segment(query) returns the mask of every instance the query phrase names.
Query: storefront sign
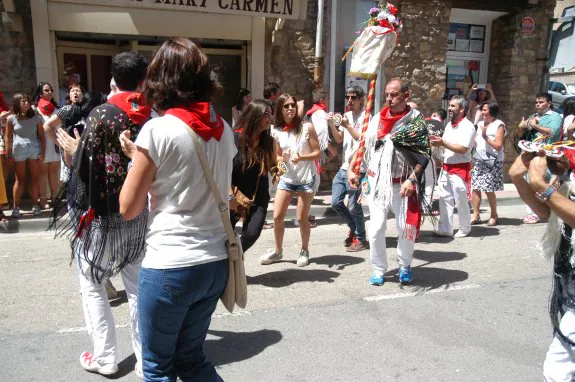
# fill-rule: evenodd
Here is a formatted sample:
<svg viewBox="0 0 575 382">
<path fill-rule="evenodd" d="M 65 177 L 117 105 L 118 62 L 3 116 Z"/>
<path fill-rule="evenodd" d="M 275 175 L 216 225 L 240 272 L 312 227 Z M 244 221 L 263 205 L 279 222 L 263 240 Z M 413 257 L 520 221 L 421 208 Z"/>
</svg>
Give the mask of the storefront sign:
<svg viewBox="0 0 575 382">
<path fill-rule="evenodd" d="M 521 24 L 521 30 L 524 35 L 528 35 L 532 34 L 535 29 L 535 23 L 533 18 L 528 16 L 522 19 Z"/>
<path fill-rule="evenodd" d="M 305 18 L 307 0 L 51 0 L 51 2 L 79 3 L 112 6 L 127 8 L 131 7 L 136 8 L 146 8 L 162 10 L 183 11 L 190 11 L 227 14 L 236 14 L 250 16 L 257 16 L 273 18 L 283 18 L 292 19 Z"/>
</svg>

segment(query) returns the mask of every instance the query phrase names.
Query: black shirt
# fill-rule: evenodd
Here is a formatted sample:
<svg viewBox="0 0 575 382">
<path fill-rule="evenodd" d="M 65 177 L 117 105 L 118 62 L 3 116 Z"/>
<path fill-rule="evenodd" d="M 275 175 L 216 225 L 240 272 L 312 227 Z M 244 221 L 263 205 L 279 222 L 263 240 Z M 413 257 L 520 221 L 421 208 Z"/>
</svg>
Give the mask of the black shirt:
<svg viewBox="0 0 575 382">
<path fill-rule="evenodd" d="M 238 188 L 246 197 L 251 198 L 256 195 L 255 200 L 268 203 L 270 198 L 269 191 L 268 177 L 267 174 L 263 175 L 259 175 L 261 168 L 261 163 L 259 162 L 247 168 L 243 172 L 243 155 L 241 150 L 240 137 L 240 133 L 234 131 L 234 141 L 237 149 L 237 153 L 233 160 L 232 185 Z"/>
</svg>

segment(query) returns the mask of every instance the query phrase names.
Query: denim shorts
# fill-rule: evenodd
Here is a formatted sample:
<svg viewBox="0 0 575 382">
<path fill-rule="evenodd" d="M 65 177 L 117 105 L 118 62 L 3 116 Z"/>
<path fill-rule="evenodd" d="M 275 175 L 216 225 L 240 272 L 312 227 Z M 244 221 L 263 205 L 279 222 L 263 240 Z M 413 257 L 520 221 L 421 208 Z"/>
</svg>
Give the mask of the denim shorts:
<svg viewBox="0 0 575 382">
<path fill-rule="evenodd" d="M 316 176 L 314 176 L 311 182 L 306 184 L 299 185 L 295 185 L 284 181 L 285 180 L 280 180 L 279 184 L 278 184 L 277 188 L 281 190 L 285 190 L 290 192 L 303 193 L 314 193 L 316 192 L 315 183 Z"/>
<path fill-rule="evenodd" d="M 41 150 L 41 145 L 37 142 L 32 142 L 28 143 L 14 143 L 12 153 L 15 162 L 19 162 L 27 160 L 36 160 L 39 158 Z"/>
</svg>

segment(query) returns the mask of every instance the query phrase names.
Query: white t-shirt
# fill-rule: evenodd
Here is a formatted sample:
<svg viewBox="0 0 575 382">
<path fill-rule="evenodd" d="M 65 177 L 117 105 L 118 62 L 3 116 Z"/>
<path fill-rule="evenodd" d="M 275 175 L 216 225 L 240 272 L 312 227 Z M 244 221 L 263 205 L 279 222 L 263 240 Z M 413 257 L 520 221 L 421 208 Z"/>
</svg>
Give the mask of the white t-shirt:
<svg viewBox="0 0 575 382">
<path fill-rule="evenodd" d="M 226 242 L 227 238 L 217 205 L 206 180 L 191 137 L 187 131 L 189 127 L 176 116 L 165 115 L 151 120 L 144 125 L 135 142 L 137 146 L 147 149 L 151 158 L 157 167 L 157 172 L 149 190 L 150 210 L 146 240 L 146 254 L 142 264 L 145 268 L 163 269 L 187 267 L 220 260 L 227 258 Z M 227 203 L 234 157 L 237 151 L 234 142 L 232 130 L 224 120 L 224 132 L 219 142 L 213 138 L 206 142 L 200 138 L 210 167 L 223 200 Z"/>
<path fill-rule="evenodd" d="M 348 130 L 341 125 L 338 131 L 343 132 L 343 155 L 341 169 L 347 170 L 348 169 L 353 155 L 357 149 L 359 145 L 359 140 L 355 140 L 351 135 Z M 354 120 L 352 111 L 345 113 L 345 115 L 350 123 L 353 127 L 353 129 L 361 134 L 362 127 L 365 114 L 365 110 L 362 110 L 358 117 Z M 362 172 L 366 172 L 365 165 L 366 164 L 362 164 Z M 370 118 L 371 121 L 371 115 Z"/>
<path fill-rule="evenodd" d="M 329 128 L 327 120 L 327 113 L 323 110 L 318 110 L 311 115 L 310 121 L 314 126 L 317 135 L 321 151 L 322 150 L 326 149 L 328 144 L 330 140 L 329 135 Z"/>
<path fill-rule="evenodd" d="M 486 161 L 491 161 L 496 160 L 500 162 L 504 161 L 504 150 L 503 146 L 499 151 L 497 151 L 483 139 L 482 131 L 485 121 L 481 120 L 478 124 L 475 140 L 475 152 L 473 156 L 476 159 Z M 500 119 L 496 119 L 487 126 L 486 133 L 488 139 L 495 139 L 500 126 L 505 130 L 505 125 Z"/>
<path fill-rule="evenodd" d="M 471 162 L 471 152 L 473 148 L 473 142 L 475 137 L 476 131 L 473 123 L 466 118 L 465 118 L 458 124 L 457 128 L 453 128 L 451 121 L 447 124 L 443 137 L 442 137 L 445 142 L 460 145 L 467 148 L 467 151 L 463 154 L 459 154 L 445 148 L 444 155 L 444 163 L 449 164 L 466 163 Z"/>
<path fill-rule="evenodd" d="M 303 123 L 301 135 L 294 135 L 293 131 L 284 131 L 276 129 L 273 135 L 282 151 L 282 155 L 288 153 L 290 157 L 294 157 L 298 154 L 303 155 L 311 153 L 311 146 L 309 143 L 309 123 Z M 290 160 L 285 161 L 287 172 L 281 176 L 281 180 L 293 185 L 302 185 L 311 183 L 316 173 L 315 161 L 306 160 L 302 160 L 295 164 Z"/>
</svg>

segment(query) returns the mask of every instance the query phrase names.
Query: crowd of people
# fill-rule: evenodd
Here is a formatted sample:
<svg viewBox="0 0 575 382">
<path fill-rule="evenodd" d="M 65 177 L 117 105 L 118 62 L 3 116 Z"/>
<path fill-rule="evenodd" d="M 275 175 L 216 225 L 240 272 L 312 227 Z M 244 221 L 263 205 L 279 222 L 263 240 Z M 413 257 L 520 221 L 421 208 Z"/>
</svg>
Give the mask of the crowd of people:
<svg viewBox="0 0 575 382">
<path fill-rule="evenodd" d="M 342 144 L 342 164 L 332 182 L 332 206 L 349 229 L 341 244 L 350 252 L 369 250 L 372 268 L 369 281 L 373 286 L 384 286 L 387 276 L 386 234 L 388 217 L 394 213 L 398 238 L 396 251 L 400 283 L 408 284 L 414 281 L 413 254 L 425 216 L 435 222 L 435 235 L 463 238 L 471 233 L 473 225 L 482 223 L 480 212 L 481 195 L 485 193 L 491 209 L 487 226 L 499 224 L 495 192 L 502 190 L 505 139 L 509 134 L 490 86 L 473 86 L 469 97 L 453 96 L 447 111 L 439 108 L 426 118 L 413 103 L 408 81 L 393 77 L 385 84 L 383 108 L 373 116 L 366 115 L 364 90 L 356 85 L 345 89 L 346 112 L 342 115 L 328 111 L 328 93 L 320 87 L 312 93 L 313 105 L 306 111 L 302 102 L 273 83 L 266 85 L 263 99 L 252 100 L 249 90 L 241 89 L 234 109 L 231 126 L 213 111 L 222 87 L 212 74 L 206 54 L 194 43 L 186 38 L 172 38 L 163 43 L 149 64 L 136 52 L 119 53 L 111 62 L 111 94 L 87 93 L 77 81 L 70 81 L 66 104 L 59 107 L 51 85 L 42 81 L 32 95 L 15 94 L 11 108 L 0 102 L 3 131 L 0 149 L 0 177 L 5 178 L 12 163 L 15 171 L 12 218 L 18 218 L 22 192 L 28 188 L 36 214 L 48 207 L 53 208 L 51 223 L 58 235 L 68 237 L 78 272 L 84 315 L 94 349 L 81 353 L 80 364 L 85 370 L 105 375 L 118 373 L 117 348 L 114 318 L 108 301 L 112 276 L 120 274 L 128 296 L 132 344 L 136 359 L 135 373 L 147 381 L 222 381 L 202 350 L 213 312 L 227 284 L 227 236 L 219 213 L 228 208 L 233 226 L 242 221 L 240 240 L 244 251 L 248 251 L 260 237 L 272 195 L 274 247 L 259 257 L 262 266 L 278 262 L 286 255 L 283 249 L 286 211 L 296 196 L 301 245 L 295 265 L 305 268 L 310 262 L 310 206 L 320 184 L 321 167 L 332 158 L 338 144 Z M 575 266 L 571 228 L 575 221 L 575 205 L 559 192 L 568 186 L 567 163 L 546 157 L 543 145 L 540 151 L 521 153 L 508 173 L 531 210 L 524 223 L 550 219 L 548 255 L 555 258 L 555 282 L 551 318 L 557 334 L 545 361 L 545 377 L 573 374 L 575 363 L 568 347 L 575 345 L 575 314 L 572 306 Z M 519 125 L 522 142 L 556 142 L 573 137 L 575 104 L 566 104 L 563 117 L 552 110 L 550 95 L 543 93 L 536 95 L 536 113 Z M 207 183 L 194 142 L 198 138 L 225 205 L 218 205 Z M 8 202 L 4 182 L 0 182 L 0 207 Z M 370 225 L 367 230 L 362 202 L 369 205 Z M 439 193 L 439 210 L 434 209 L 433 192 L 437 185 Z M 452 222 L 455 207 L 460 218 L 457 232 Z M 559 216 L 564 227 L 550 223 Z"/>
</svg>

